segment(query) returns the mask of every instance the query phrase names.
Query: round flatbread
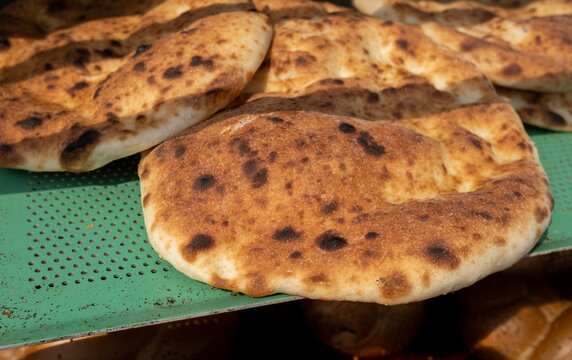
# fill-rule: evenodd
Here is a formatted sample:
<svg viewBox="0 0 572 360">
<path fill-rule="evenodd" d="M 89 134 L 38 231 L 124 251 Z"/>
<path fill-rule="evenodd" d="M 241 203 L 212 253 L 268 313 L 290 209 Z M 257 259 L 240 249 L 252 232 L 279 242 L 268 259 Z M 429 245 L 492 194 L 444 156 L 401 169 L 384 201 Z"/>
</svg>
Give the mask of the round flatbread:
<svg viewBox="0 0 572 360">
<path fill-rule="evenodd" d="M 506 87 L 544 92 L 564 92 L 572 90 L 572 43 L 571 39 L 572 17 L 572 4 L 567 0 L 507 1 L 493 3 L 486 1 L 455 1 L 451 2 L 396 0 L 354 0 L 353 5 L 361 12 L 387 20 L 396 21 L 419 26 L 422 31 L 434 40 L 456 51 L 465 58 L 475 63 L 495 84 Z"/>
<path fill-rule="evenodd" d="M 86 171 L 149 148 L 210 116 L 238 95 L 260 65 L 270 44 L 273 30 L 267 16 L 255 10 L 251 3 L 238 1 L 170 1 L 120 3 L 105 1 L 99 4 L 80 2 L 68 6 L 62 1 L 56 8 L 53 2 L 21 1 L 4 9 L 0 16 L 9 19 L 3 26 L 8 27 L 0 53 L 0 166 L 40 171 Z"/>
<path fill-rule="evenodd" d="M 456 290 L 515 263 L 532 248 L 548 225 L 552 203 L 546 177 L 536 157 L 534 147 L 524 132 L 515 111 L 506 103 L 467 106 L 423 118 L 394 121 L 370 121 L 315 112 L 295 111 L 236 116 L 203 127 L 199 130 L 167 141 L 149 153 L 139 165 L 143 211 L 150 243 L 160 256 L 189 277 L 222 288 L 258 297 L 276 293 L 284 293 L 326 300 L 344 300 L 395 304 L 421 300 Z"/>
<path fill-rule="evenodd" d="M 501 96 L 509 101 L 519 114 L 523 122 L 542 128 L 557 131 L 572 131 L 572 92 L 560 93 L 544 93 L 497 87 L 497 91 Z"/>
</svg>

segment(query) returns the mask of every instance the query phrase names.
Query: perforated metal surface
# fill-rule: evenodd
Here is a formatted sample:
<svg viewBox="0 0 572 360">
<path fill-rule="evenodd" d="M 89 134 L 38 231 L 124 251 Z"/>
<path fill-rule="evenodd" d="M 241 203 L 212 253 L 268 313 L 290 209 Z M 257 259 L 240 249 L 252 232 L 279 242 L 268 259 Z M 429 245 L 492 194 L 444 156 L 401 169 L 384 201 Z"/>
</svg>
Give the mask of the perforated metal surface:
<svg viewBox="0 0 572 360">
<path fill-rule="evenodd" d="M 549 179 L 551 191 L 555 202 L 551 223 L 542 240 L 537 247 L 533 250 L 533 254 L 539 255 L 540 254 L 572 247 L 572 133 L 561 133 L 544 130 L 535 127 L 527 126 L 527 131 L 535 143 L 539 151 L 540 159 L 547 173 Z"/>
<path fill-rule="evenodd" d="M 122 328 L 286 301 L 295 298 L 282 295 L 257 299 L 217 289 L 192 280 L 181 274 L 159 258 L 148 243 L 141 211 L 139 185 L 135 169 L 139 160 L 137 156 L 116 162 L 96 171 L 82 174 L 60 173 L 33 173 L 22 171 L 0 169 L 0 312 L 0 347 L 9 347 Z"/>
<path fill-rule="evenodd" d="M 36 259 L 28 262 L 35 274 L 27 280 L 33 283 L 38 290 L 43 286 L 53 287 L 59 285 L 78 284 L 85 281 L 89 282 L 110 280 L 168 270 L 161 261 L 156 259 L 152 249 L 148 246 L 142 217 L 140 212 L 138 183 L 134 177 L 134 159 L 130 159 L 123 170 L 113 174 L 114 167 L 108 167 L 96 173 L 80 175 L 64 174 L 31 174 L 31 180 L 25 183 L 31 189 L 26 195 L 28 215 L 26 220 L 32 229 L 26 233 L 29 255 Z M 116 185 L 107 185 L 106 182 L 114 182 Z"/>
</svg>

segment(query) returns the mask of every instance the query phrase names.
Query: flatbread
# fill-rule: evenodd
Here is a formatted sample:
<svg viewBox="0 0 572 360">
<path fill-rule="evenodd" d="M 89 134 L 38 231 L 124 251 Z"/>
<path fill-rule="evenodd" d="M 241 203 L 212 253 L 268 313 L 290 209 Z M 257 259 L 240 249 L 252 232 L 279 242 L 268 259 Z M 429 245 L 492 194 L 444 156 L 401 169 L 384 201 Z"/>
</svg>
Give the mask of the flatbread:
<svg viewBox="0 0 572 360">
<path fill-rule="evenodd" d="M 497 86 L 497 90 L 500 95 L 509 101 L 519 114 L 523 122 L 542 128 L 557 131 L 572 131 L 572 92 L 560 93 L 543 93 L 505 88 Z"/>
<path fill-rule="evenodd" d="M 456 290 L 515 263 L 531 249 L 548 225 L 552 204 L 546 176 L 536 158 L 533 146 L 521 127 L 513 109 L 505 103 L 468 106 L 420 119 L 376 122 L 315 112 L 294 111 L 238 116 L 214 123 L 195 132 L 167 141 L 150 152 L 139 165 L 143 211 L 150 243 L 160 256 L 189 277 L 215 286 L 257 297 L 277 293 L 283 293 L 325 300 L 343 300 L 396 304 L 422 300 Z M 480 128 L 478 135 L 466 128 Z"/>
<path fill-rule="evenodd" d="M 451 2 L 396 0 L 354 0 L 353 5 L 361 12 L 387 20 L 402 22 L 418 26 L 426 34 L 434 40 L 456 51 L 465 58 L 475 63 L 495 84 L 506 87 L 544 92 L 564 92 L 572 90 L 572 42 L 571 38 L 572 18 L 572 3 L 566 0 L 514 1 L 495 2 L 483 1 L 455 1 Z"/>
<path fill-rule="evenodd" d="M 243 94 L 247 102 L 237 104 L 148 152 L 139 165 L 143 212 L 150 242 L 159 255 L 189 277 L 221 288 L 256 296 L 284 293 L 325 300 L 342 300 L 397 304 L 421 300 L 456 290 L 515 263 L 532 248 L 548 225 L 553 204 L 546 177 L 534 147 L 514 109 L 497 95 L 489 81 L 471 64 L 409 27 L 350 12 L 317 15 L 307 19 L 284 18 L 275 24 L 275 35 L 268 57 Z"/>
<path fill-rule="evenodd" d="M 420 116 L 456 107 L 462 104 L 480 102 L 496 96 L 493 85 L 475 66 L 460 58 L 454 53 L 431 41 L 421 33 L 401 24 L 389 24 L 368 16 L 347 10 L 341 12 L 316 14 L 311 18 L 284 18 L 274 24 L 274 38 L 265 60 L 235 103 L 240 106 L 233 110 L 233 114 L 252 111 L 283 110 L 309 110 L 373 120 L 378 119 L 397 119 Z M 275 18 L 275 8 L 266 9 L 270 16 Z"/>
<path fill-rule="evenodd" d="M 255 10 L 251 3 L 238 1 L 149 1 L 143 4 L 105 1 L 87 11 L 87 1 L 61 8 L 53 8 L 53 2 L 23 1 L 6 8 L 0 15 L 13 20 L 5 23 L 9 28 L 0 53 L 0 166 L 40 171 L 86 171 L 149 148 L 206 118 L 229 103 L 243 89 L 263 60 L 272 38 L 272 28 L 267 16 Z M 81 18 L 89 12 L 88 19 Z"/>
</svg>

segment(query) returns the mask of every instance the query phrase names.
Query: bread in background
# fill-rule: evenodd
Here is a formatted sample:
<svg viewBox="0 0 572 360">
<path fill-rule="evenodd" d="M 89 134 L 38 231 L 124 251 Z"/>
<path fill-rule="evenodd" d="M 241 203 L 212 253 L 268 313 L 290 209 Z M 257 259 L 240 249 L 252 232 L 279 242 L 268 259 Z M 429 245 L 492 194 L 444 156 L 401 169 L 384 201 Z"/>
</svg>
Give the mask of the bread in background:
<svg viewBox="0 0 572 360">
<path fill-rule="evenodd" d="M 335 349 L 345 355 L 362 358 L 370 358 L 397 354 L 409 345 L 417 335 L 423 322 L 425 307 L 424 302 L 416 302 L 402 305 L 388 306 L 371 303 L 304 300 L 301 305 L 311 332 L 319 341 Z"/>
</svg>

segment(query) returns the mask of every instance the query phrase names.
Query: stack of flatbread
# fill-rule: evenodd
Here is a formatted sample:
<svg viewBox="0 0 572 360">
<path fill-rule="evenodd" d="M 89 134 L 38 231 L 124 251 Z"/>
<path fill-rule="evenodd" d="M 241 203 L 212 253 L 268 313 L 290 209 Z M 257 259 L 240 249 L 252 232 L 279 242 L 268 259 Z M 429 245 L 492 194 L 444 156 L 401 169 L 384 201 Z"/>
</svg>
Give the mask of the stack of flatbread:
<svg viewBox="0 0 572 360">
<path fill-rule="evenodd" d="M 86 171 L 100 167 L 114 160 L 140 152 L 158 144 L 194 124 L 203 120 L 228 104 L 246 85 L 264 58 L 272 37 L 272 27 L 266 15 L 253 11 L 253 5 L 247 1 L 233 0 L 217 0 L 77 1 L 71 2 L 20 0 L 0 11 L 0 166 L 40 171 Z"/>
<path fill-rule="evenodd" d="M 477 65 L 497 87 L 498 93 L 513 105 L 524 122 L 543 128 L 559 131 L 572 131 L 572 4 L 565 0 L 467 1 L 362 0 L 353 0 L 353 4 L 359 11 L 389 21 L 400 22 L 413 25 L 435 41 L 455 51 L 461 56 Z"/>
<path fill-rule="evenodd" d="M 533 247 L 549 224 L 553 203 L 545 173 L 515 109 L 502 98 L 481 68 L 411 26 L 374 17 L 324 2 L 267 0 L 243 1 L 169 0 L 126 3 L 100 2 L 94 12 L 87 1 L 61 8 L 58 2 L 22 0 L 1 11 L 2 46 L 0 54 L 0 166 L 42 171 L 86 171 L 145 149 L 139 168 L 143 212 L 150 242 L 158 254 L 191 278 L 222 288 L 255 296 L 284 293 L 326 300 L 345 300 L 391 304 L 408 303 L 454 291 L 515 263 Z M 542 80 L 543 90 L 568 91 L 564 77 L 554 77 L 554 81 Z"/>
<path fill-rule="evenodd" d="M 506 268 L 528 253 L 548 225 L 552 203 L 547 181 L 534 147 L 513 107 L 498 96 L 491 82 L 477 67 L 408 25 L 380 20 L 348 9 L 308 2 L 255 1 L 255 5 L 274 21 L 274 38 L 263 64 L 233 104 L 206 121 L 148 152 L 139 166 L 143 210 L 151 244 L 160 255 L 190 277 L 224 289 L 260 296 L 281 292 L 319 299 L 345 300 L 394 304 L 416 301 L 443 294 L 468 285 L 493 272 Z"/>
</svg>

